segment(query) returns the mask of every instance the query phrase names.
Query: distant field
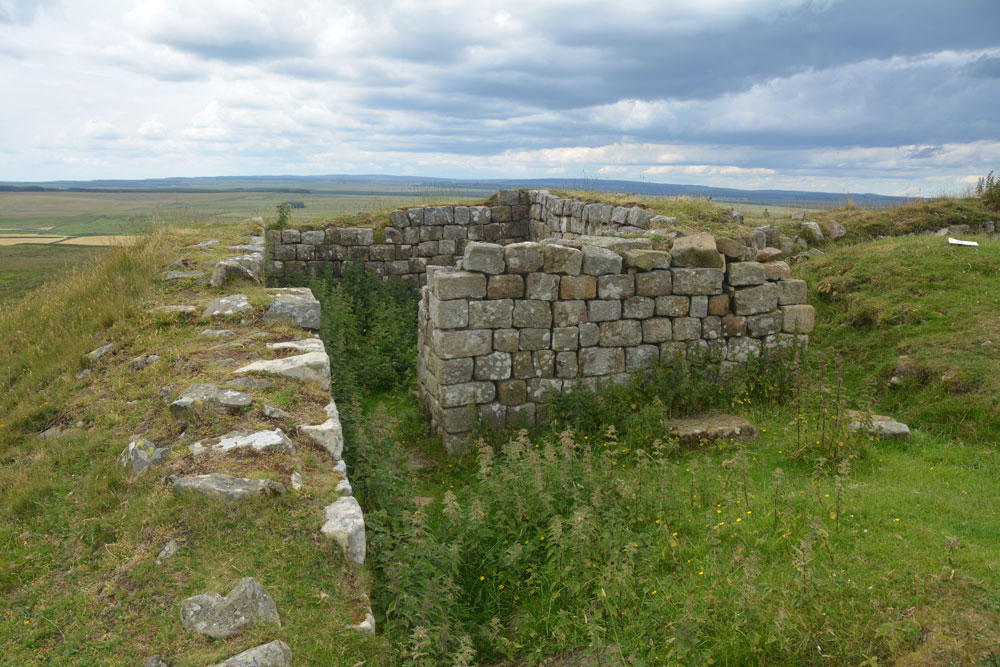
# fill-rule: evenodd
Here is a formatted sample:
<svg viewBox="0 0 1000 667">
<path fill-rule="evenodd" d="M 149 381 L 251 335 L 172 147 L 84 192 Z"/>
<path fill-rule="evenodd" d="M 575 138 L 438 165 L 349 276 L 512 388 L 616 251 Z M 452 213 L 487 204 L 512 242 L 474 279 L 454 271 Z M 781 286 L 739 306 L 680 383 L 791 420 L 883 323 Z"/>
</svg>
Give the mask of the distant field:
<svg viewBox="0 0 1000 667">
<path fill-rule="evenodd" d="M 79 265 L 106 251 L 106 248 L 56 245 L 16 245 L 4 246 L 0 245 L 0 305 L 40 285 L 60 271 L 68 267 Z"/>
<path fill-rule="evenodd" d="M 417 205 L 425 202 L 428 197 L 402 194 L 312 194 L 265 192 L 199 193 L 154 193 L 0 192 L 0 235 L 21 236 L 42 231 L 55 235 L 73 236 L 86 235 L 114 235 L 134 233 L 141 224 L 152 217 L 190 216 L 234 220 L 257 216 L 273 219 L 277 204 L 287 201 L 302 202 L 306 207 L 292 210 L 292 220 L 301 221 L 319 219 L 406 205 Z M 470 198 L 451 195 L 453 200 Z"/>
</svg>

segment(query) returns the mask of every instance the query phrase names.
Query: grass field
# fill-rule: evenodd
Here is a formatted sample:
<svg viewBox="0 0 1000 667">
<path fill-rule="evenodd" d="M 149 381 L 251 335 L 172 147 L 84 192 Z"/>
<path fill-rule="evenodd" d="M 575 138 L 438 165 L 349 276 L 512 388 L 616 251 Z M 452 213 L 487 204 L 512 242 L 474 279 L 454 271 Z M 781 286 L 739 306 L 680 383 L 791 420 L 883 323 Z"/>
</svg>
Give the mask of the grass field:
<svg viewBox="0 0 1000 667">
<path fill-rule="evenodd" d="M 0 306 L 37 287 L 67 268 L 84 264 L 103 254 L 108 249 L 99 247 L 94 247 L 35 245 L 18 245 L 4 246 L 0 242 Z"/>
</svg>

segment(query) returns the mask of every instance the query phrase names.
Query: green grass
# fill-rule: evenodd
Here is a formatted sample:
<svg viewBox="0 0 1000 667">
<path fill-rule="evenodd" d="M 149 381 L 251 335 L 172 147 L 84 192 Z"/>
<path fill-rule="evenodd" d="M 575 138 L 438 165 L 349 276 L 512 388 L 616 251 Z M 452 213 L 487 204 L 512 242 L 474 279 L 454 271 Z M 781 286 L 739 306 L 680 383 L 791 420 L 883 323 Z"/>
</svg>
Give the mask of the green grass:
<svg viewBox="0 0 1000 667">
<path fill-rule="evenodd" d="M 87 263 L 95 257 L 107 252 L 107 248 L 95 247 L 27 245 L 0 246 L 0 303 L 7 302 L 57 276 L 65 269 Z"/>
</svg>

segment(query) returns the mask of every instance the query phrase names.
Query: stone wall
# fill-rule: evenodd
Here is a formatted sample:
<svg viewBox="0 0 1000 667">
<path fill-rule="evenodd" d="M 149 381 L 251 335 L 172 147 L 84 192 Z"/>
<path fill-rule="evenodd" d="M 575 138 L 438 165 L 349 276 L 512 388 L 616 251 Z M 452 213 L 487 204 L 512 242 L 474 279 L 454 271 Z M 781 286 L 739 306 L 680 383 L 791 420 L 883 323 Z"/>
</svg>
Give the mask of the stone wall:
<svg viewBox="0 0 1000 667">
<path fill-rule="evenodd" d="M 306 231 L 291 229 L 267 230 L 266 272 L 271 276 L 285 276 L 310 272 L 332 271 L 338 276 L 346 265 L 357 263 L 384 276 L 398 277 L 414 288 L 426 284 L 427 268 L 433 266 L 454 266 L 470 241 L 506 243 L 526 240 L 530 234 L 528 193 L 515 190 L 501 190 L 484 206 L 432 206 L 394 210 L 390 216 L 390 224 L 378 232 L 371 228 L 334 228 Z"/>
<path fill-rule="evenodd" d="M 419 310 L 418 379 L 421 400 L 450 453 L 462 451 L 478 419 L 499 427 L 534 424 L 544 418 L 544 398 L 549 391 L 568 393 L 580 385 L 596 390 L 648 368 L 659 361 L 696 353 L 712 355 L 726 365 L 741 364 L 764 350 L 789 346 L 813 329 L 814 309 L 806 303 L 806 282 L 791 279 L 787 263 L 746 261 L 746 246 L 703 233 L 676 239 L 672 251 L 649 250 L 649 240 L 588 237 L 508 244 L 467 242 L 459 268 L 435 267 L 429 271 Z"/>
</svg>

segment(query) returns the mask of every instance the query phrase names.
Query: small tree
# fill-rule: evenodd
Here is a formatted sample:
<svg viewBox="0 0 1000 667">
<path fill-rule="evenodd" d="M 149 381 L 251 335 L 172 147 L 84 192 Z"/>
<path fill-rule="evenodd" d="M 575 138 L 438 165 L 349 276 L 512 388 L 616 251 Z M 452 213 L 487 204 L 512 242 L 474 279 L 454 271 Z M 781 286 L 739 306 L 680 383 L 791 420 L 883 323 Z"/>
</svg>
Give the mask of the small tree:
<svg viewBox="0 0 1000 667">
<path fill-rule="evenodd" d="M 275 228 L 284 228 L 290 223 L 292 206 L 288 203 L 283 203 L 276 206 L 277 214 L 277 218 L 273 226 Z"/>
<path fill-rule="evenodd" d="M 993 170 L 985 177 L 981 177 L 978 182 L 976 188 L 976 195 L 980 197 L 985 207 L 991 210 L 1000 211 L 1000 179 L 995 179 Z"/>
</svg>

